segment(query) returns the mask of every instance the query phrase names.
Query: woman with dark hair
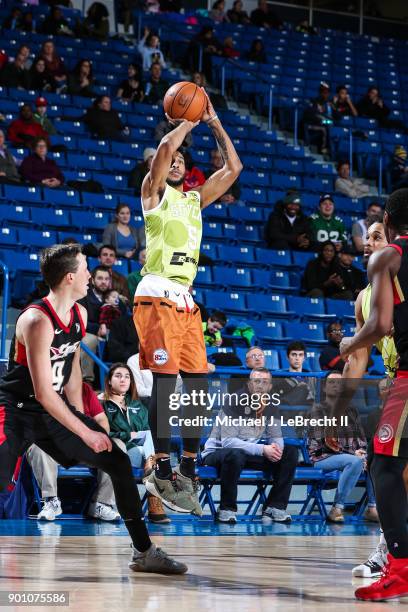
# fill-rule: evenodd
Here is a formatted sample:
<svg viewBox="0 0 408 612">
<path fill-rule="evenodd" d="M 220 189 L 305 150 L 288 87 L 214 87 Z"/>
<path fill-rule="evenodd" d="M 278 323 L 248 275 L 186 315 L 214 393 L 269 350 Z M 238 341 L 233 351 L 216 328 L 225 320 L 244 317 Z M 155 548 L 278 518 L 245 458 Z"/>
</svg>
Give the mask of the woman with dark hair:
<svg viewBox="0 0 408 612">
<path fill-rule="evenodd" d="M 102 244 L 111 245 L 116 249 L 117 256 L 129 259 L 135 258 L 139 250 L 145 247 L 145 236 L 143 227 L 136 228 L 130 225 L 131 215 L 130 207 L 124 203 L 119 203 L 116 208 L 114 221 L 105 228 L 103 235 Z"/>
<path fill-rule="evenodd" d="M 110 368 L 105 380 L 105 385 L 103 399 L 103 407 L 108 418 L 110 430 L 109 435 L 128 455 L 133 467 L 140 468 L 144 466 L 146 476 L 153 469 L 155 452 L 151 432 L 149 426 L 148 411 L 146 407 L 138 398 L 135 382 L 130 367 L 124 363 L 114 363 Z M 157 497 L 149 496 L 149 520 L 158 523 L 169 523 L 170 519 L 166 516 L 161 502 Z"/>
<path fill-rule="evenodd" d="M 46 67 L 45 60 L 42 58 L 37 58 L 34 62 L 29 72 L 28 77 L 29 85 L 29 89 L 37 91 L 49 91 L 53 92 L 56 88 L 56 84 L 55 79 L 51 76 Z"/>
<path fill-rule="evenodd" d="M 67 73 L 63 60 L 59 56 L 57 52 L 53 41 L 48 40 L 43 43 L 39 57 L 44 60 L 46 69 L 52 78 L 56 81 L 57 91 L 59 93 L 66 87 Z"/>
<path fill-rule="evenodd" d="M 106 40 L 109 35 L 109 14 L 108 10 L 104 4 L 100 2 L 93 2 L 89 8 L 88 7 L 87 15 L 84 21 L 79 27 L 79 36 L 94 38 L 101 40 Z"/>
<path fill-rule="evenodd" d="M 83 120 L 92 134 L 99 139 L 118 140 L 125 140 L 127 128 L 122 122 L 117 111 L 112 109 L 111 98 L 105 95 L 100 95 L 93 103 L 86 113 Z"/>
<path fill-rule="evenodd" d="M 243 10 L 243 4 L 242 0 L 235 0 L 231 9 L 227 11 L 227 18 L 229 22 L 237 24 L 245 25 L 250 23 L 250 19 L 246 11 Z"/>
<path fill-rule="evenodd" d="M 251 47 L 249 51 L 246 56 L 246 60 L 260 63 L 267 63 L 267 58 L 263 42 L 261 38 L 257 38 L 252 41 Z"/>
<path fill-rule="evenodd" d="M 338 273 L 338 262 L 336 252 L 336 248 L 333 242 L 329 240 L 321 243 L 320 248 L 320 252 L 317 258 L 308 262 L 305 269 L 304 275 L 302 280 L 303 288 L 307 296 L 312 297 L 331 297 L 340 292 L 343 285 L 343 279 Z"/>
<path fill-rule="evenodd" d="M 216 0 L 213 4 L 211 11 L 209 12 L 209 16 L 213 21 L 217 23 L 221 23 L 227 21 L 227 19 L 225 11 L 225 0 Z"/>
<path fill-rule="evenodd" d="M 94 84 L 94 80 L 91 60 L 86 59 L 79 60 L 74 69 L 68 76 L 68 91 L 70 94 L 88 97 L 92 97 L 95 95 L 92 86 Z"/>
<path fill-rule="evenodd" d="M 198 186 L 203 185 L 206 179 L 204 174 L 199 168 L 194 165 L 193 159 L 191 155 L 188 151 L 183 151 L 183 155 L 186 169 L 183 186 L 183 191 L 188 191 L 196 189 Z"/>
<path fill-rule="evenodd" d="M 118 98 L 129 101 L 141 102 L 144 97 L 144 88 L 142 80 L 140 73 L 140 67 L 132 62 L 128 67 L 128 78 L 124 80 L 120 83 L 117 95 Z"/>
</svg>

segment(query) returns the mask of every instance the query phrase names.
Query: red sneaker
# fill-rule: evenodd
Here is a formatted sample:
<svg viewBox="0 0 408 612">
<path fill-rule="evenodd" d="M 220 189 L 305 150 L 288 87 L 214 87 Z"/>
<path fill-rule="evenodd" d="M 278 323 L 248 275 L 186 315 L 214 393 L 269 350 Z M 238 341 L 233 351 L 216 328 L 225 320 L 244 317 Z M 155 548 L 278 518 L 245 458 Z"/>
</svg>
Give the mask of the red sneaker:
<svg viewBox="0 0 408 612">
<path fill-rule="evenodd" d="M 354 592 L 357 599 L 365 601 L 382 601 L 405 596 L 408 596 L 408 558 L 398 559 L 394 558 L 391 554 L 387 554 L 387 563 L 384 567 L 382 573 L 381 578 L 377 581 L 368 586 L 359 588 Z"/>
</svg>

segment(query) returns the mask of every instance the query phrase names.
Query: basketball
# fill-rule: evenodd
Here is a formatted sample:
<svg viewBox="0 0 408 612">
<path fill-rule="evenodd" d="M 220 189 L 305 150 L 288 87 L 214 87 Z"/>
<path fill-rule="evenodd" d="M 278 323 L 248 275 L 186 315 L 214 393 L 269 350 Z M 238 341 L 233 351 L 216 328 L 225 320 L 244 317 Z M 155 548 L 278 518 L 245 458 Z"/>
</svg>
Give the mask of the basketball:
<svg viewBox="0 0 408 612">
<path fill-rule="evenodd" d="M 194 122 L 200 120 L 205 109 L 207 100 L 205 95 L 200 87 L 193 83 L 183 81 L 175 84 L 170 87 L 166 93 L 163 102 L 164 111 L 173 119 L 185 119 Z"/>
</svg>

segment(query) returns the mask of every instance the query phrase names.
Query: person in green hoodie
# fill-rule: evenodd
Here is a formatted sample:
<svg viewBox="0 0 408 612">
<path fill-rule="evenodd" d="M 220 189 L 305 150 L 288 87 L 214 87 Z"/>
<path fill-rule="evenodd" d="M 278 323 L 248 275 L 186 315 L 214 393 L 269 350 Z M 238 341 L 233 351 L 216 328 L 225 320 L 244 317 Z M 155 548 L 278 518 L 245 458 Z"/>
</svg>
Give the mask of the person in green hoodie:
<svg viewBox="0 0 408 612">
<path fill-rule="evenodd" d="M 155 452 L 151 432 L 149 427 L 148 412 L 147 408 L 138 398 L 135 381 L 130 367 L 124 363 L 113 363 L 110 368 L 106 377 L 102 404 L 108 419 L 110 428 L 109 436 L 127 452 L 133 467 L 139 468 L 145 466 L 145 475 L 151 471 Z M 169 523 L 170 520 L 165 513 L 160 499 L 153 496 L 148 496 L 149 520 L 158 523 Z"/>
<path fill-rule="evenodd" d="M 333 199 L 330 194 L 325 194 L 320 197 L 318 211 L 311 215 L 310 219 L 314 245 L 318 248 L 320 244 L 329 240 L 335 244 L 337 251 L 340 251 L 342 247 L 346 245 L 347 241 L 347 234 L 344 222 L 341 217 L 335 215 L 335 207 Z"/>
<path fill-rule="evenodd" d="M 43 97 L 37 97 L 35 105 L 36 105 L 36 109 L 33 115 L 33 120 L 41 125 L 44 131 L 46 131 L 50 135 L 56 135 L 57 131 L 53 124 L 47 115 L 47 100 Z"/>
</svg>

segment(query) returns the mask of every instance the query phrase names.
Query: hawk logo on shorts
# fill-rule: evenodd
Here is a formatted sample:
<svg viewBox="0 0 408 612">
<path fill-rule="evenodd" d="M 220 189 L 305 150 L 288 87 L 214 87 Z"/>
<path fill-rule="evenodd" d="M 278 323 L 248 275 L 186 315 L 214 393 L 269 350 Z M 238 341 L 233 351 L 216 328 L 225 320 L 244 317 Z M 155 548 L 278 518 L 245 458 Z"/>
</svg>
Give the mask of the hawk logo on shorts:
<svg viewBox="0 0 408 612">
<path fill-rule="evenodd" d="M 167 352 L 163 349 L 158 349 L 154 351 L 153 356 L 154 363 L 158 365 L 164 365 L 166 364 L 168 360 L 168 356 Z"/>
<path fill-rule="evenodd" d="M 168 290 L 164 290 L 164 296 L 165 298 L 169 298 L 169 292 Z"/>
<path fill-rule="evenodd" d="M 378 433 L 378 438 L 381 443 L 386 443 L 393 439 L 394 437 L 394 431 L 392 426 L 388 424 L 384 424 L 380 429 Z"/>
</svg>

